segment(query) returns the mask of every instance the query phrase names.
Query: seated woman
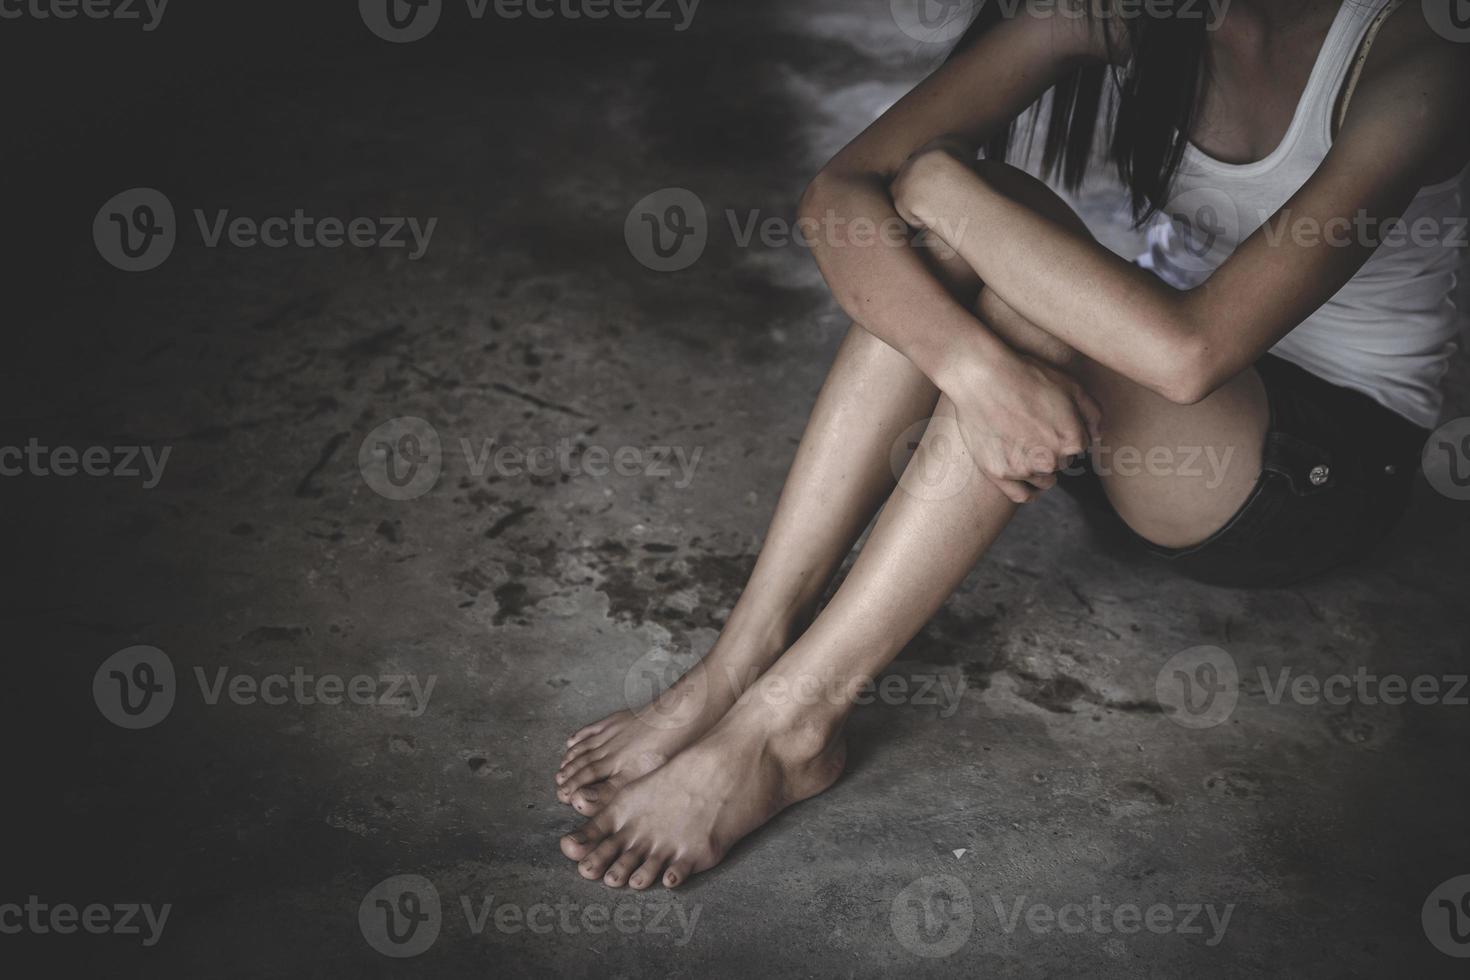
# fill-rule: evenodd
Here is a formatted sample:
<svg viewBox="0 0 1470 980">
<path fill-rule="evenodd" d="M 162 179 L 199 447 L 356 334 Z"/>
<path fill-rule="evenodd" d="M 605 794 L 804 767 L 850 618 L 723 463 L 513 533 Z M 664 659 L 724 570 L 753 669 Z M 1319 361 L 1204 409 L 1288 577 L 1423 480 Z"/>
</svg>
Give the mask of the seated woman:
<svg viewBox="0 0 1470 980">
<path fill-rule="evenodd" d="M 1415 4 L 1378 0 L 1235 0 L 1218 24 L 1180 14 L 1124 17 L 1106 0 L 1083 0 L 1090 8 L 1007 15 L 988 2 L 946 63 L 840 152 L 813 181 L 801 200 L 805 218 L 907 222 L 916 242 L 814 243 L 815 256 L 836 299 L 854 320 L 818 398 L 750 580 L 711 653 L 646 709 L 612 715 L 573 734 L 556 780 L 559 798 L 590 819 L 560 843 L 581 874 L 615 887 L 675 886 L 718 863 L 732 845 L 786 807 L 830 787 L 844 767 L 843 725 L 853 698 L 921 628 L 1027 501 L 1054 485 L 1073 456 L 1091 454 L 1087 480 L 1140 544 L 1183 573 L 1226 586 L 1277 586 L 1366 555 L 1403 513 L 1423 441 L 1441 406 L 1438 385 L 1452 348 L 1457 181 L 1470 153 L 1462 100 L 1470 85 L 1470 46 L 1440 36 Z M 1002 162 L 1016 119 L 1051 91 L 1043 165 L 1074 189 L 1084 176 L 1100 111 L 1109 107 L 1110 153 L 1140 221 L 1152 217 L 1148 252 L 1132 264 L 1095 243 L 1080 219 L 1045 184 Z M 1225 466 L 1110 465 L 1129 446 L 1146 460 L 1149 448 L 1189 447 Z M 929 427 L 897 488 L 889 462 L 894 440 L 925 419 Z M 836 570 L 881 505 L 868 541 L 829 604 L 815 611 Z"/>
</svg>

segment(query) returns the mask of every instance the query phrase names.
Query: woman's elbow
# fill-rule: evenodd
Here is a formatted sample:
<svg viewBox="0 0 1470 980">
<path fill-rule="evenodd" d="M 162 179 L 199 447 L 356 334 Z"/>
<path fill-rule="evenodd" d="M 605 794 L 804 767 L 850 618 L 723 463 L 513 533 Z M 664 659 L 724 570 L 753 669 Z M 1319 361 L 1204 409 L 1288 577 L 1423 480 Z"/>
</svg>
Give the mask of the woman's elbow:
<svg viewBox="0 0 1470 980">
<path fill-rule="evenodd" d="M 797 218 L 804 221 L 819 220 L 822 213 L 832 209 L 837 181 L 827 170 L 818 172 L 807 185 L 800 196 L 797 207 Z"/>
<path fill-rule="evenodd" d="M 1169 295 L 1165 303 L 1155 308 L 1150 324 L 1139 324 L 1155 338 L 1154 375 L 1144 383 L 1167 401 L 1180 405 L 1193 405 L 1201 402 L 1227 381 L 1218 346 L 1211 343 L 1211 314 L 1198 291 L 1183 291 Z"/>
<path fill-rule="evenodd" d="M 1221 386 L 1229 378 L 1221 377 L 1218 361 L 1207 342 L 1195 330 L 1183 329 L 1165 343 L 1164 355 L 1161 359 L 1163 369 L 1154 387 L 1157 392 L 1169 401 L 1178 405 L 1193 405 L 1201 402 Z"/>
</svg>

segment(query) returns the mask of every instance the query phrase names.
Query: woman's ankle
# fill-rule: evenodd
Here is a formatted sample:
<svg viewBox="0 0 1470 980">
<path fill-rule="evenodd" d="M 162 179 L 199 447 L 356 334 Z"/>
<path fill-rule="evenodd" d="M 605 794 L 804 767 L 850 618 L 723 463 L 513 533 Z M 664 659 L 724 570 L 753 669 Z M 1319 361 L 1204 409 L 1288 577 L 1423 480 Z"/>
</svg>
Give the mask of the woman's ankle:
<svg viewBox="0 0 1470 980">
<path fill-rule="evenodd" d="M 794 748 L 799 753 L 817 754 L 838 735 L 851 711 L 852 701 L 842 690 L 808 677 L 789 677 L 777 670 L 764 675 L 745 692 L 728 716 L 734 724 L 763 731 L 770 741 Z"/>
<path fill-rule="evenodd" d="M 805 622 L 799 614 L 791 613 L 778 616 L 761 616 L 750 612 L 742 613 L 738 606 L 732 613 L 714 646 L 703 661 L 711 686 L 719 689 L 719 696 L 726 697 L 731 705 L 763 675 L 797 639 L 805 627 Z"/>
</svg>

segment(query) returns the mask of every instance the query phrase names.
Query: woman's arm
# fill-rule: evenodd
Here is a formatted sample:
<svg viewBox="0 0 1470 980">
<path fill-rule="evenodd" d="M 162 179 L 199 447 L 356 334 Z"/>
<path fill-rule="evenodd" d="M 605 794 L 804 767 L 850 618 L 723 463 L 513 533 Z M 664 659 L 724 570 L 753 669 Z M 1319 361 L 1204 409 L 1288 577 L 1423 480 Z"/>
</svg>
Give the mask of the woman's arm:
<svg viewBox="0 0 1470 980">
<path fill-rule="evenodd" d="M 855 221 L 888 228 L 899 221 L 888 186 L 912 153 L 941 135 L 954 134 L 974 151 L 995 129 L 1007 125 L 1069 70 L 1087 59 L 1102 58 L 1102 40 L 1084 18 L 1065 15 L 1038 17 L 1024 14 L 995 26 L 904 97 L 843 150 L 817 176 L 803 194 L 799 213 L 804 221 L 832 231 L 817 235 L 811 250 L 837 301 L 858 323 L 906 355 L 944 391 L 955 386 L 948 371 L 956 365 L 956 352 L 976 353 L 986 361 L 1016 356 L 951 295 L 926 267 L 912 247 L 890 240 L 862 248 L 842 238 Z"/>
<path fill-rule="evenodd" d="M 938 149 L 912 162 L 895 193 L 898 209 L 954 246 L 999 297 L 1033 322 L 1095 360 L 1179 403 L 1197 402 L 1247 366 L 1342 287 L 1374 252 L 1380 223 L 1399 215 L 1421 186 L 1456 173 L 1467 157 L 1463 94 L 1470 86 L 1470 50 L 1435 36 L 1419 17 L 1392 17 L 1373 52 L 1334 147 L 1317 171 L 1277 213 L 1236 249 L 1204 285 L 1178 292 L 1088 239 L 1063 228 L 990 189 L 971 166 Z M 1354 230 L 1329 245 L 1326 232 Z"/>
</svg>

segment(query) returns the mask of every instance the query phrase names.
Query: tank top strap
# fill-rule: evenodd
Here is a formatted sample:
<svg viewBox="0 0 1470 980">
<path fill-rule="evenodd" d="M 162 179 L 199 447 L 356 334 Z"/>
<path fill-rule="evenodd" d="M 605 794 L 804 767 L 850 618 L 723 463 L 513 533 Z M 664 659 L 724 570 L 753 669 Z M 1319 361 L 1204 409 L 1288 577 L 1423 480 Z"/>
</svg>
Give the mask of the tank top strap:
<svg viewBox="0 0 1470 980">
<path fill-rule="evenodd" d="M 1302 135 L 1316 142 L 1323 152 L 1331 145 L 1333 130 L 1333 113 L 1345 83 L 1357 60 L 1356 56 L 1368 34 L 1394 0 L 1344 0 L 1320 49 L 1316 64 L 1301 97 L 1299 108 L 1304 125 Z"/>
<path fill-rule="evenodd" d="M 1336 115 L 1332 122 L 1332 133 L 1336 133 L 1341 127 L 1346 117 L 1350 102 L 1354 93 L 1373 43 L 1385 20 L 1402 4 L 1403 0 L 1387 0 L 1369 25 L 1353 59 L 1350 72 L 1342 87 Z"/>
</svg>

